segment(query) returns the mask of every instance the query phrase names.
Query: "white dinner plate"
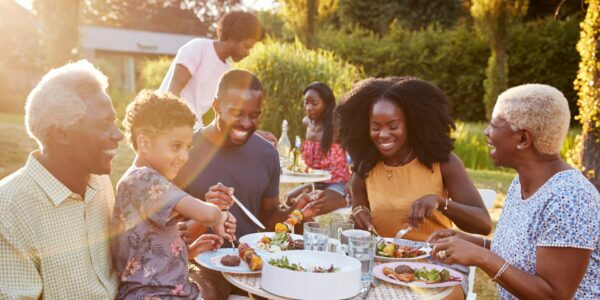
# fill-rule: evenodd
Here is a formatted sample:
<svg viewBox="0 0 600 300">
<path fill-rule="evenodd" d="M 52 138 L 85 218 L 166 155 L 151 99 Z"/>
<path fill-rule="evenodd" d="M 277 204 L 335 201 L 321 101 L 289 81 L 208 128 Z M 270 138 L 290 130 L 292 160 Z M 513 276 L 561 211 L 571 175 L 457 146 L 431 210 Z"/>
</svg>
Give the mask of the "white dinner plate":
<svg viewBox="0 0 600 300">
<path fill-rule="evenodd" d="M 286 169 L 281 172 L 285 175 L 292 176 L 304 177 L 313 178 L 328 177 L 330 174 L 330 172 L 325 170 L 312 170 L 311 173 L 292 172 Z"/>
<path fill-rule="evenodd" d="M 253 233 L 242 236 L 239 240 L 240 243 L 245 243 L 247 244 L 254 249 L 257 250 L 264 252 L 278 252 L 280 251 L 267 250 L 259 247 L 259 243 L 262 237 L 266 236 L 270 238 L 275 235 L 275 232 L 260 232 L 256 233 Z M 292 239 L 295 240 L 299 240 L 297 239 L 303 240 L 303 235 L 291 234 Z"/>
<path fill-rule="evenodd" d="M 376 254 L 375 259 L 381 261 L 387 262 L 408 261 L 413 261 L 422 259 L 426 258 L 430 256 L 431 249 L 427 249 L 423 255 L 418 256 L 410 258 L 402 258 L 388 257 L 380 256 Z M 401 246 L 407 246 L 419 248 L 425 246 L 425 243 L 416 241 L 406 240 L 402 239 L 399 244 Z M 382 238 L 387 242 L 392 242 L 395 240 L 392 238 Z"/>
<path fill-rule="evenodd" d="M 207 251 L 202 253 L 195 258 L 198 263 L 204 267 L 210 269 L 217 271 L 230 273 L 245 274 L 254 274 L 261 273 L 261 270 L 254 271 L 250 270 L 248 265 L 245 261 L 241 260 L 240 265 L 234 267 L 222 265 L 220 261 L 223 256 L 228 255 L 239 255 L 237 248 L 235 251 L 230 248 L 221 248 L 216 251 Z M 263 259 L 263 263 L 268 258 L 263 255 L 258 255 Z"/>
<path fill-rule="evenodd" d="M 380 264 L 373 267 L 373 276 L 390 283 L 400 285 L 412 287 L 429 288 L 436 288 L 447 287 L 461 284 L 463 279 L 463 275 L 456 271 L 452 269 L 438 265 L 428 263 L 406 262 L 389 262 L 391 263 Z M 438 283 L 430 284 L 423 282 L 405 282 L 388 277 L 383 274 L 383 267 L 389 267 L 393 269 L 398 265 L 407 265 L 414 269 L 425 267 L 430 270 L 431 269 L 443 270 L 445 269 L 449 271 L 451 276 L 460 278 L 460 280 L 453 281 L 449 281 Z"/>
</svg>

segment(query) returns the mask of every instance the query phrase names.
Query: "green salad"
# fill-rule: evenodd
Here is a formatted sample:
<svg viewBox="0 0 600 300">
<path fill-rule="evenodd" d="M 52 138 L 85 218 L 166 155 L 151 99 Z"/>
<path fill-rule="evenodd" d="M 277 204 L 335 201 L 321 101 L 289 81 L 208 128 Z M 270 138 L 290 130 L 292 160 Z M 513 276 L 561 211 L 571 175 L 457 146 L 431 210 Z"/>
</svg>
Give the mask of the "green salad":
<svg viewBox="0 0 600 300">
<path fill-rule="evenodd" d="M 319 267 L 321 266 L 315 267 L 311 270 L 306 269 L 299 264 L 294 263 L 290 263 L 286 255 L 278 259 L 274 258 L 269 261 L 269 264 L 280 268 L 287 269 L 295 271 L 309 272 L 320 273 L 331 273 L 338 272 L 339 268 L 334 267 L 333 263 L 329 268 Z"/>
</svg>

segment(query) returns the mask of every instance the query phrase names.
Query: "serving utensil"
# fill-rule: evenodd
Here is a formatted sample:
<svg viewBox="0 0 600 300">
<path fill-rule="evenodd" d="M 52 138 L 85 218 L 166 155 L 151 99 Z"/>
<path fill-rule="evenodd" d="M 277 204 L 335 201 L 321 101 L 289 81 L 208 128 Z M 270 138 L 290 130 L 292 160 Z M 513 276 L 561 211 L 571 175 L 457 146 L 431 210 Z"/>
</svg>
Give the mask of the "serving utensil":
<svg viewBox="0 0 600 300">
<path fill-rule="evenodd" d="M 235 195 L 231 194 L 231 197 L 234 201 L 242 210 L 250 219 L 252 221 L 258 226 L 262 229 L 265 229 L 265 226 L 242 204 L 243 203 L 239 201 Z"/>
</svg>

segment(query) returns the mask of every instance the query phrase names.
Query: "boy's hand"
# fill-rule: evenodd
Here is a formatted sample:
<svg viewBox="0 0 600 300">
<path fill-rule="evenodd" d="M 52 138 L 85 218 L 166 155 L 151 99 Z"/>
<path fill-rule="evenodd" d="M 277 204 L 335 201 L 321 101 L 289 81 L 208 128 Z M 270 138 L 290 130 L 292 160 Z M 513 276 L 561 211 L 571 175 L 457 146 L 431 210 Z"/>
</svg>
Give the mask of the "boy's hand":
<svg viewBox="0 0 600 300">
<path fill-rule="evenodd" d="M 233 195 L 234 189 L 224 185 L 219 182 L 219 183 L 215 185 L 210 187 L 208 192 L 205 195 L 205 201 L 216 205 L 222 210 L 228 210 L 230 206 L 232 206 L 234 202 L 231 195 Z"/>
<path fill-rule="evenodd" d="M 236 221 L 232 214 L 227 211 L 222 212 L 222 218 L 221 222 L 217 225 L 213 226 L 214 233 L 227 240 L 231 242 L 236 239 L 235 235 Z"/>
<path fill-rule="evenodd" d="M 203 234 L 191 244 L 188 248 L 188 256 L 190 260 L 194 259 L 198 255 L 203 252 L 208 251 L 215 251 L 221 247 L 223 243 L 223 238 L 217 235 L 211 234 Z"/>
</svg>

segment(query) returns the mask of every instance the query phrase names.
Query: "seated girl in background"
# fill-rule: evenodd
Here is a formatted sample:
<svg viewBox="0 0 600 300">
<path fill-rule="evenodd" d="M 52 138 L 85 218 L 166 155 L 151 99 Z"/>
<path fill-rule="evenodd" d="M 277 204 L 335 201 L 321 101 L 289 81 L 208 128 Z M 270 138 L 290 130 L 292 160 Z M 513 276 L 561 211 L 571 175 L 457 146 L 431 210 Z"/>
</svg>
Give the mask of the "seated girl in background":
<svg viewBox="0 0 600 300">
<path fill-rule="evenodd" d="M 322 214 L 347 206 L 345 186 L 350 177 L 350 171 L 345 152 L 337 141 L 337 131 L 334 125 L 335 96 L 329 86 L 320 82 L 313 82 L 303 91 L 305 108 L 307 114 L 303 119 L 303 124 L 307 127 L 306 136 L 301 148 L 302 158 L 308 167 L 314 169 L 331 171 L 332 179 L 314 184 L 315 189 L 324 191 L 316 195 L 326 198 L 325 205 L 321 210 Z M 303 185 L 288 193 L 288 199 L 294 199 L 301 191 L 309 189 L 310 185 Z"/>
<path fill-rule="evenodd" d="M 187 161 L 192 141 L 192 129 L 196 121 L 196 117 L 184 101 L 169 93 L 160 93 L 143 90 L 127 108 L 124 124 L 128 140 L 136 154 L 133 164 L 118 182 L 116 198 L 111 228 L 112 234 L 111 249 L 114 265 L 120 282 L 116 299 L 178 298 L 193 299 L 199 298 L 200 289 L 188 279 L 188 255 L 192 258 L 204 251 L 217 249 L 223 244 L 223 237 L 231 240 L 235 231 L 235 220 L 227 212 L 223 212 L 215 205 L 198 200 L 176 187 L 171 181 Z M 187 248 L 181 237 L 177 224 L 183 218 L 190 218 L 213 228 L 215 234 L 202 235 Z"/>
</svg>

